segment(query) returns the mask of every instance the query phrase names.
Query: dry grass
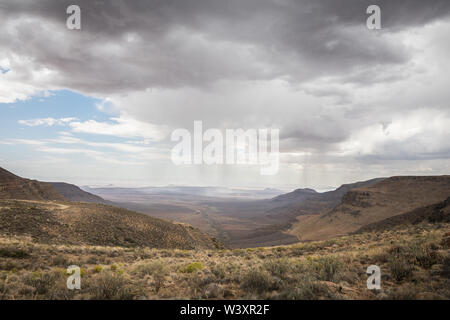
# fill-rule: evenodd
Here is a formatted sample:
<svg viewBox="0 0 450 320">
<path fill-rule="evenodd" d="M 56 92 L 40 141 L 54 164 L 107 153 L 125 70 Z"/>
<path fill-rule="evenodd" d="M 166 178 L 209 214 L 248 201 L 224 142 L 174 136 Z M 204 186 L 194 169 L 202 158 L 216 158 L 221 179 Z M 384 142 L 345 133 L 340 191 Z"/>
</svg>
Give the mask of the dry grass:
<svg viewBox="0 0 450 320">
<path fill-rule="evenodd" d="M 39 244 L 26 237 L 0 237 L 0 299 L 226 299 L 450 299 L 450 253 L 447 243 L 443 240 L 450 230 L 450 224 L 442 224 L 422 224 L 392 231 L 359 234 L 326 241 L 306 243 L 279 247 L 226 250 L 181 250 L 74 245 Z M 380 266 L 382 273 L 382 289 L 378 292 L 369 291 L 366 287 L 366 268 L 373 264 Z M 65 267 L 74 264 L 80 266 L 82 275 L 81 290 L 70 291 L 66 287 Z"/>
</svg>

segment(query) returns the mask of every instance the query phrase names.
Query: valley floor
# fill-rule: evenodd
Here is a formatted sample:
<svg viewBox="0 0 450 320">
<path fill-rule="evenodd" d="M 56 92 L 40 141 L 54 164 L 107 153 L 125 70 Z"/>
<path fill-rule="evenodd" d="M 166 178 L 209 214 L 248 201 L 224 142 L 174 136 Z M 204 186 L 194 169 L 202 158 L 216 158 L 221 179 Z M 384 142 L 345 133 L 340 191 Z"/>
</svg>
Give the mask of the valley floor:
<svg viewBox="0 0 450 320">
<path fill-rule="evenodd" d="M 224 250 L 179 250 L 93 246 L 39 244 L 26 237 L 0 237 L 0 299 L 226 299 L 450 299 L 450 223 L 414 225 L 387 231 L 358 234 L 325 241 L 305 243 L 279 247 Z M 81 290 L 67 290 L 66 285 L 66 268 L 70 265 L 81 266 Z M 371 265 L 378 265 L 381 269 L 381 291 L 368 291 L 366 268 Z"/>
</svg>

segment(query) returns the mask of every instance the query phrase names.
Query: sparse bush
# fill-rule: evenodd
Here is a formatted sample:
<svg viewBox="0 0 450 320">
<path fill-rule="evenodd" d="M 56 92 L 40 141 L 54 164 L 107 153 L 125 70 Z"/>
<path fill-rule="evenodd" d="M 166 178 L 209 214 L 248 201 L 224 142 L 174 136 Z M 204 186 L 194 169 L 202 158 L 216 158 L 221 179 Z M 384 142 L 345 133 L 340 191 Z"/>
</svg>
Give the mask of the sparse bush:
<svg viewBox="0 0 450 320">
<path fill-rule="evenodd" d="M 208 276 L 204 276 L 204 275 L 200 273 L 196 273 L 190 275 L 187 282 L 190 289 L 194 298 L 202 298 L 206 296 L 206 290 L 208 285 L 212 283 L 214 283 L 214 279 L 212 277 Z"/>
<path fill-rule="evenodd" d="M 413 266 L 405 259 L 401 257 L 394 257 L 394 258 L 390 260 L 388 264 L 392 277 L 397 281 L 401 281 L 405 279 L 408 279 L 412 274 L 413 270 Z"/>
<path fill-rule="evenodd" d="M 56 255 L 52 260 L 52 264 L 56 266 L 64 266 L 64 267 L 68 266 L 68 261 L 65 256 L 61 255 Z"/>
<path fill-rule="evenodd" d="M 288 260 L 284 258 L 280 259 L 273 259 L 268 261 L 263 264 L 263 267 L 273 276 L 283 279 L 285 278 L 290 269 L 290 265 Z"/>
<path fill-rule="evenodd" d="M 154 273 L 163 272 L 161 271 L 167 272 L 167 269 L 164 263 L 160 261 L 154 261 L 156 262 L 148 263 L 142 263 L 138 265 L 134 268 L 133 272 L 142 276 L 149 275 L 153 275 Z"/>
<path fill-rule="evenodd" d="M 241 288 L 251 293 L 258 293 L 260 294 L 267 291 L 273 289 L 273 283 L 271 278 L 268 272 L 264 270 L 258 269 L 252 269 L 245 274 L 242 278 L 241 283 Z"/>
<path fill-rule="evenodd" d="M 136 267 L 133 272 L 142 276 L 148 275 L 152 275 L 153 279 L 153 284 L 157 294 L 163 286 L 169 272 L 166 266 L 163 262 L 158 261 L 148 264 L 141 264 Z"/>
<path fill-rule="evenodd" d="M 51 289 L 55 286 L 55 284 L 58 279 L 62 279 L 62 275 L 56 272 L 47 272 L 43 273 L 40 271 L 35 271 L 28 275 L 25 279 L 25 284 L 29 285 L 35 289 L 36 294 L 41 295 L 45 295 L 49 293 Z"/>
<path fill-rule="evenodd" d="M 292 256 L 301 256 L 303 255 L 305 251 L 302 247 L 298 246 L 293 246 L 295 247 L 292 247 L 290 251 L 291 251 Z"/>
<path fill-rule="evenodd" d="M 7 270 L 12 272 L 16 272 L 17 270 L 21 269 L 21 264 L 17 261 L 9 260 L 11 261 L 5 261 L 4 263 L 0 263 L 0 270 Z"/>
<path fill-rule="evenodd" d="M 321 257 L 315 261 L 316 268 L 319 279 L 327 281 L 331 281 L 333 282 L 338 281 L 339 275 L 342 269 L 342 262 L 338 258 L 330 256 L 324 256 L 326 257 Z"/>
<path fill-rule="evenodd" d="M 211 268 L 212 275 L 213 274 L 217 279 L 221 280 L 224 280 L 226 276 L 226 271 L 224 267 L 220 265 L 218 265 Z"/>
<path fill-rule="evenodd" d="M 21 259 L 28 258 L 29 256 L 29 254 L 25 251 L 21 249 L 9 247 L 2 247 L 4 248 L 0 248 L 0 257 L 7 258 L 12 258 Z"/>
<path fill-rule="evenodd" d="M 178 250 L 174 252 L 174 257 L 179 258 L 187 258 L 191 257 L 191 253 L 187 251 L 183 250 Z"/>
<path fill-rule="evenodd" d="M 442 276 L 448 278 L 446 279 L 450 279 L 450 256 L 446 256 L 443 260 L 443 269 L 441 273 Z"/>
<path fill-rule="evenodd" d="M 314 278 L 309 275 L 303 275 L 298 280 L 298 284 L 294 287 L 289 287 L 285 289 L 279 294 L 277 298 L 285 300 L 311 300 L 318 299 L 320 292 L 320 285 Z"/>
<path fill-rule="evenodd" d="M 160 262 L 156 262 L 151 265 L 154 284 L 156 294 L 157 293 L 158 293 L 160 289 L 164 284 L 165 281 L 168 274 L 168 271 L 164 263 Z"/>
<path fill-rule="evenodd" d="M 443 257 L 435 250 L 435 247 L 433 251 L 433 246 L 428 244 L 413 244 L 408 248 L 409 253 L 413 259 L 415 264 L 424 268 L 427 269 L 431 268 L 433 265 L 441 263 L 443 261 Z"/>
<path fill-rule="evenodd" d="M 109 272 L 105 272 L 95 278 L 95 279 L 88 282 L 88 287 L 93 299 L 100 300 L 128 300 L 133 299 L 134 295 L 131 290 L 128 283 L 124 277 L 120 275 L 114 274 Z"/>
<path fill-rule="evenodd" d="M 98 257 L 94 256 L 91 256 L 85 261 L 89 264 L 95 264 L 99 263 L 99 261 Z"/>
<path fill-rule="evenodd" d="M 391 300 L 412 300 L 417 299 L 417 288 L 412 285 L 409 284 L 398 287 L 395 287 L 391 290 L 389 292 L 387 298 Z"/>
</svg>

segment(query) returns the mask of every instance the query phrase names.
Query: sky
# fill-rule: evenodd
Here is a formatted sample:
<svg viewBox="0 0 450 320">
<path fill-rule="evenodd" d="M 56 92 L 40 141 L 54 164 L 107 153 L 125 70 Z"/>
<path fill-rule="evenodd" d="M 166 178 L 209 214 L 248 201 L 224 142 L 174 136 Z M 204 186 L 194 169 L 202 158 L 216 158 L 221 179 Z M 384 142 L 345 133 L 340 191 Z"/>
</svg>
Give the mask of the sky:
<svg viewBox="0 0 450 320">
<path fill-rule="evenodd" d="M 0 6 L 0 166 L 21 176 L 48 181 L 63 181 L 80 185 L 153 186 L 167 184 L 264 188 L 271 187 L 290 189 L 304 187 L 327 189 L 345 183 L 395 175 L 438 175 L 450 173 L 450 2 L 446 0 L 419 1 L 343 0 L 263 0 L 109 1 L 1 0 Z M 276 175 L 261 175 L 259 166 L 241 165 L 175 165 L 171 160 L 171 134 L 175 129 L 184 128 L 191 131 L 196 120 L 202 121 L 204 128 L 229 129 L 279 129 L 280 166 Z M 66 8 L 75 3 L 81 8 L 81 30 L 68 30 Z M 374 4 L 381 8 L 381 30 L 367 29 L 367 7 Z"/>
</svg>

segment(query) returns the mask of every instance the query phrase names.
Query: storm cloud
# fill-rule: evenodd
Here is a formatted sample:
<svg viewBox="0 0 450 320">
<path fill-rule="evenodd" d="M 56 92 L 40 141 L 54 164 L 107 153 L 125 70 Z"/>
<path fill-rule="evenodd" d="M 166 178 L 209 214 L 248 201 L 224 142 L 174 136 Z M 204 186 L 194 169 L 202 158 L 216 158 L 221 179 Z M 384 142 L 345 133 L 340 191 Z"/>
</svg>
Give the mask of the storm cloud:
<svg viewBox="0 0 450 320">
<path fill-rule="evenodd" d="M 76 1 L 82 11 L 82 31 L 74 32 L 65 28 L 66 10 L 71 1 L 14 1 L 2 1 L 1 7 L 2 31 L 1 43 L 6 55 L 13 53 L 32 60 L 34 68 L 45 68 L 58 74 L 51 84 L 97 93 L 113 93 L 159 87 L 207 86 L 222 80 L 263 80 L 282 78 L 292 83 L 298 83 L 323 76 L 336 76 L 350 82 L 369 81 L 356 74 L 378 71 L 382 68 L 405 64 L 410 58 L 409 49 L 391 35 L 408 28 L 419 27 L 448 16 L 450 5 L 449 1 L 362 1 L 358 0 L 296 1 L 292 0 L 158 1 Z M 373 32 L 366 28 L 366 8 L 371 4 L 378 4 L 382 8 L 383 32 Z M 378 77 L 371 77 L 370 82 L 376 81 Z"/>
<path fill-rule="evenodd" d="M 98 1 L 4 0 L 0 5 L 0 68 L 9 71 L 0 75 L 0 102 L 11 102 L 26 99 L 45 90 L 69 89 L 104 100 L 120 122 L 138 120 L 150 124 L 161 142 L 161 134 L 180 127 L 191 127 L 194 120 L 203 120 L 208 127 L 224 128 L 269 127 L 280 128 L 282 159 L 288 165 L 305 162 L 305 154 L 309 154 L 307 162 L 336 171 L 366 170 L 376 176 L 398 172 L 399 166 L 390 161 L 403 161 L 407 172 L 417 172 L 417 160 L 434 161 L 430 165 L 437 174 L 446 170 L 445 163 L 450 155 L 449 107 L 450 95 L 448 89 L 450 20 L 450 2 L 446 0 L 423 1 L 353 0 L 276 0 Z M 81 6 L 82 30 L 66 29 L 66 9 L 71 3 Z M 381 6 L 382 30 L 370 30 L 366 27 L 367 7 L 374 4 Z M 332 179 L 353 179 L 358 173 Z M 78 130 L 87 130 L 81 122 Z M 108 124 L 95 124 L 103 129 Z M 380 170 L 380 162 L 384 161 L 385 167 Z"/>
</svg>

